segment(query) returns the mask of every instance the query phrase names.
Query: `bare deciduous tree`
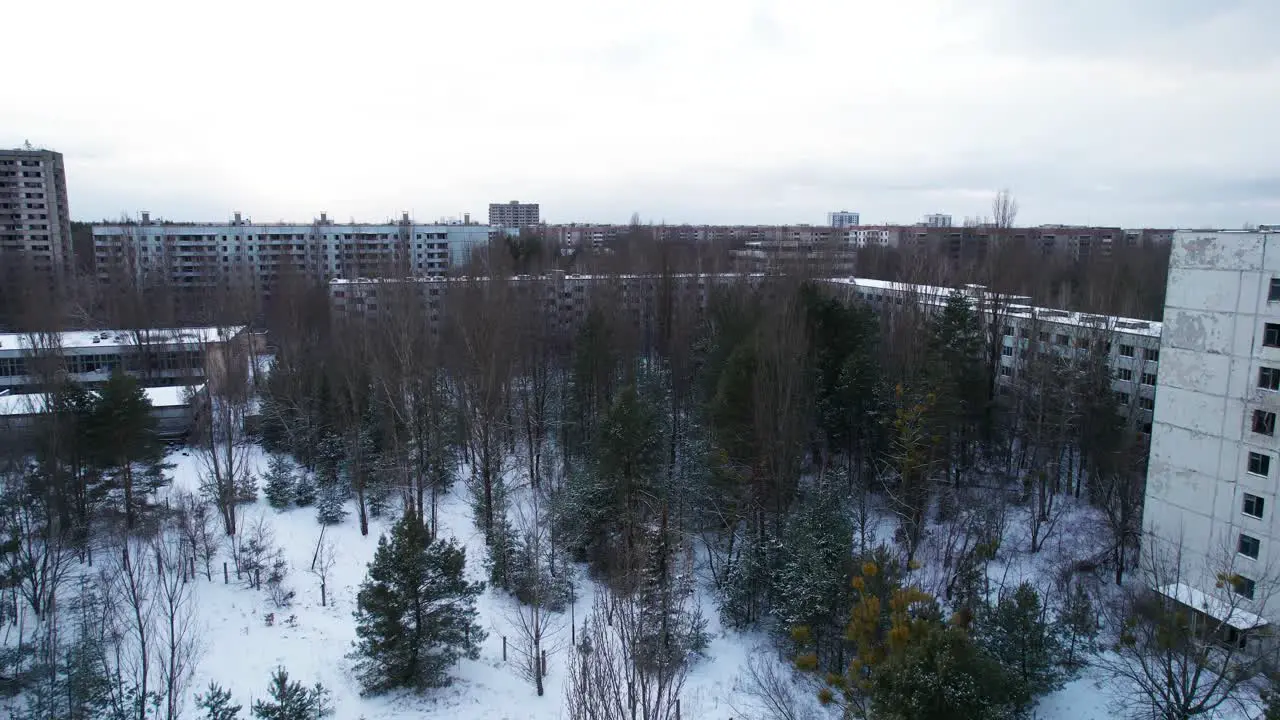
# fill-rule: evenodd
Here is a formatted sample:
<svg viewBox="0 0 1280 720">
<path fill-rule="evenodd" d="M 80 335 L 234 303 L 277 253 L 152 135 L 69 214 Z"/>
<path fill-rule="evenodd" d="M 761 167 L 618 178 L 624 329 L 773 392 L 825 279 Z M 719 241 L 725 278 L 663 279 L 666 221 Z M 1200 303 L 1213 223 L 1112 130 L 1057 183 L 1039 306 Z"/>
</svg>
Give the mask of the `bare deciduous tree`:
<svg viewBox="0 0 1280 720">
<path fill-rule="evenodd" d="M 250 441 L 245 430 L 244 421 L 249 404 L 248 359 L 242 342 L 225 342 L 217 351 L 221 353 L 216 372 L 210 374 L 206 387 L 205 407 L 194 433 L 195 441 L 193 445 L 201 462 L 201 490 L 217 508 L 222 518 L 224 530 L 229 537 L 237 533 L 237 513 L 245 485 L 252 482 L 250 474 Z M 226 337 L 232 333 L 231 328 L 222 328 L 219 334 Z M 215 348 L 206 348 L 206 354 L 211 355 Z"/>
<path fill-rule="evenodd" d="M 200 652 L 199 637 L 196 632 L 192 586 L 188 581 L 184 565 L 187 561 L 180 538 L 159 536 L 152 542 L 151 549 L 154 557 L 156 578 L 155 586 L 157 661 L 159 673 L 156 705 L 160 707 L 165 720 L 178 720 L 182 712 L 189 684 Z"/>
<path fill-rule="evenodd" d="M 1015 224 L 1018 212 L 1018 202 L 1007 187 L 998 191 L 992 201 L 992 221 L 995 227 L 1002 229 L 1012 228 Z"/>
<path fill-rule="evenodd" d="M 318 579 L 320 586 L 322 607 L 327 606 L 328 595 L 327 590 L 328 582 L 332 569 L 336 563 L 336 551 L 331 540 L 324 537 L 325 529 L 322 525 L 321 535 L 318 541 L 309 572 Z"/>
<path fill-rule="evenodd" d="M 729 702 L 733 711 L 744 718 L 757 718 L 761 720 L 810 720 L 816 716 L 813 707 L 813 700 L 817 695 L 817 688 L 812 687 L 812 676 L 797 673 L 792 663 L 784 661 L 773 646 L 763 645 L 749 652 L 745 669 L 734 681 L 735 697 Z"/>
<path fill-rule="evenodd" d="M 1280 653 L 1262 618 L 1280 588 L 1280 577 L 1273 563 L 1249 562 L 1247 579 L 1230 538 L 1224 536 L 1220 544 L 1205 557 L 1187 556 L 1170 542 L 1150 536 L 1142 564 L 1143 582 L 1133 584 L 1104 610 L 1105 625 L 1118 633 L 1111 653 L 1100 654 L 1095 662 L 1114 681 L 1116 698 L 1123 709 L 1137 715 L 1169 719 L 1216 716 L 1230 707 L 1246 714 L 1258 695 L 1254 683 L 1273 667 Z"/>
<path fill-rule="evenodd" d="M 647 631 L 641 605 L 635 595 L 622 595 L 602 589 L 596 596 L 591 616 L 585 621 L 580 646 L 571 650 L 566 703 L 569 720 L 613 720 L 639 717 L 645 720 L 675 720 L 678 716 L 679 699 L 687 676 L 688 666 L 686 662 L 662 663 L 653 668 L 642 662 L 642 638 Z"/>
</svg>

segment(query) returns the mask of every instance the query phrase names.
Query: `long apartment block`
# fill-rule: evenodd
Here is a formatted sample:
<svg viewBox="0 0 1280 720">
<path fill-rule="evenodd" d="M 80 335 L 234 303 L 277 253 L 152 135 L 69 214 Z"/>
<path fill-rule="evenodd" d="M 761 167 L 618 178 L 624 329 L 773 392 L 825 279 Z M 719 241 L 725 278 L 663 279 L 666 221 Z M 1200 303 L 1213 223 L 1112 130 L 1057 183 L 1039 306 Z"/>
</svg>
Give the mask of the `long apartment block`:
<svg viewBox="0 0 1280 720">
<path fill-rule="evenodd" d="M 73 249 L 65 170 L 61 153 L 36 149 L 0 150 L 0 269 L 28 269 L 43 276 L 55 286 L 67 278 L 73 268 Z"/>
<path fill-rule="evenodd" d="M 957 288 L 900 283 L 853 277 L 834 277 L 821 280 L 845 301 L 865 303 L 882 315 L 904 307 L 939 309 L 951 294 L 960 293 L 971 301 L 984 321 L 998 320 L 1002 329 L 1001 385 L 1016 383 L 1032 349 L 1077 356 L 1102 350 L 1113 372 L 1112 387 L 1118 410 L 1131 417 L 1142 431 L 1150 433 L 1159 365 L 1161 322 L 1074 312 L 1030 305 L 1029 298 L 991 293 L 976 284 Z M 741 283 L 760 285 L 767 275 L 759 273 L 708 273 L 592 275 L 555 272 L 540 276 L 515 276 L 507 282 L 519 306 L 545 308 L 553 326 L 571 328 L 584 319 L 592 301 L 606 292 L 619 310 L 641 334 L 655 332 L 661 297 L 673 295 L 678 306 L 704 311 L 715 289 Z M 328 288 L 333 309 L 345 315 L 371 316 L 399 302 L 411 301 L 428 307 L 427 323 L 434 331 L 440 328 L 450 294 L 485 279 L 481 278 L 333 279 Z M 998 304 L 999 312 L 988 312 Z"/>
<path fill-rule="evenodd" d="M 439 276 L 468 260 L 473 249 L 487 245 L 489 226 L 468 223 L 446 224 L 417 224 L 405 214 L 399 223 L 334 223 L 324 215 L 311 224 L 252 223 L 242 220 L 239 213 L 227 223 L 153 223 L 145 212 L 138 223 L 97 225 L 93 229 L 95 271 L 99 282 L 110 283 L 123 275 L 140 281 L 149 276 L 182 287 L 216 287 L 237 280 L 262 288 L 270 288 L 284 272 L 294 271 L 319 280 L 384 276 Z"/>
</svg>

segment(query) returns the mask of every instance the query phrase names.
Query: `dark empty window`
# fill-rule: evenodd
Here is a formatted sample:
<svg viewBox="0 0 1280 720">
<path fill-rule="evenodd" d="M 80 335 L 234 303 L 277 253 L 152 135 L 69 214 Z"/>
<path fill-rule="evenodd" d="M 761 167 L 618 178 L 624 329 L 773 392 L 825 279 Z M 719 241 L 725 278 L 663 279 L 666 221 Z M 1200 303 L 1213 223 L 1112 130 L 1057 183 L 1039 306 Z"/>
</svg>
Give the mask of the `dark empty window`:
<svg viewBox="0 0 1280 720">
<path fill-rule="evenodd" d="M 1280 278 L 1272 278 L 1270 282 L 1268 298 L 1270 302 L 1280 301 Z"/>
<path fill-rule="evenodd" d="M 1145 357 L 1147 361 L 1158 362 L 1159 358 L 1159 348 L 1147 348 L 1145 351 Z"/>
<path fill-rule="evenodd" d="M 1141 409 L 1150 411 L 1154 410 L 1154 398 L 1144 397 L 1139 398 L 1139 406 Z"/>
<path fill-rule="evenodd" d="M 1256 559 L 1259 557 L 1260 549 L 1260 542 L 1257 538 L 1244 534 L 1240 534 L 1238 540 L 1238 546 L 1237 550 L 1239 554 L 1249 558 Z"/>
<path fill-rule="evenodd" d="M 1246 493 L 1243 498 L 1243 503 L 1242 512 L 1246 515 L 1259 519 L 1263 517 L 1265 501 L 1262 497 Z"/>
<path fill-rule="evenodd" d="M 1145 373 L 1145 372 L 1141 374 L 1141 384 L 1143 385 L 1154 386 L 1156 383 L 1156 374 L 1152 373 Z"/>
<path fill-rule="evenodd" d="M 1133 345 L 1121 344 L 1119 347 L 1119 355 L 1125 357 L 1133 357 L 1135 349 Z"/>
<path fill-rule="evenodd" d="M 1276 413 L 1262 410 L 1255 410 L 1253 413 L 1252 426 L 1252 432 L 1270 436 L 1274 435 L 1276 419 Z"/>
<path fill-rule="evenodd" d="M 1010 358 L 1013 354 L 1013 348 L 1009 346 L 1003 346 L 1001 350 L 1002 355 Z"/>
<path fill-rule="evenodd" d="M 1129 393 L 1121 392 L 1115 392 L 1115 399 L 1117 404 L 1127 406 L 1130 402 L 1130 397 Z"/>
<path fill-rule="evenodd" d="M 1280 390 L 1280 369 L 1272 368 L 1263 366 L 1259 370 L 1258 387 L 1263 389 L 1274 390 Z"/>
<path fill-rule="evenodd" d="M 1255 589 L 1255 581 L 1247 577 L 1240 575 L 1235 575 L 1232 579 L 1232 588 L 1235 593 L 1247 599 L 1253 600 Z"/>
<path fill-rule="evenodd" d="M 1120 380 L 1131 381 L 1133 376 L 1132 370 L 1128 368 L 1117 368 L 1117 378 Z"/>
<path fill-rule="evenodd" d="M 1270 456 L 1264 454 L 1253 452 L 1248 452 L 1248 472 L 1252 474 L 1263 476 L 1267 476 L 1269 472 Z"/>
<path fill-rule="evenodd" d="M 1274 323 L 1266 323 L 1264 329 L 1264 345 L 1270 347 L 1280 347 L 1280 324 Z"/>
</svg>

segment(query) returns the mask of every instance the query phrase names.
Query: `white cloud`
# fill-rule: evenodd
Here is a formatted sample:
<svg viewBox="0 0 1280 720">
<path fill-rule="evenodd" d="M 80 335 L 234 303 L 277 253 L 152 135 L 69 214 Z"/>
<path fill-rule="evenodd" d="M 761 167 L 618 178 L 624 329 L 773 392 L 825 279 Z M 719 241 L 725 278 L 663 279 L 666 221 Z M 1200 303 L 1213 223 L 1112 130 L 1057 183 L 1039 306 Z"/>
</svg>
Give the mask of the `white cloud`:
<svg viewBox="0 0 1280 720">
<path fill-rule="evenodd" d="M 1010 184 L 1020 197 L 1024 220 L 1140 224 L 1238 224 L 1275 211 L 1279 175 L 1280 66 L 1270 45 L 1232 41 L 1259 37 L 1278 14 L 1269 0 L 1227 0 L 1209 10 L 1195 0 L 1060 3 L 1043 0 L 764 1 L 580 0 L 444 2 L 227 2 L 195 6 L 167 1 L 22 3 L 7 15 L 15 28 L 61 28 L 54 53 L 44 32 L 6 34 L 9 57 L 36 58 L 45 84 L 25 86 L 0 107 L 0 145 L 30 140 L 65 152 L 74 217 L 97 218 L 140 209 L 181 219 L 219 218 L 239 208 L 259 219 L 308 219 L 322 209 L 339 218 L 381 219 L 410 208 L 421 220 L 469 211 L 480 217 L 488 202 L 518 198 L 542 201 L 548 219 L 625 221 L 633 209 L 656 220 L 707 222 L 817 222 L 835 206 L 861 210 L 866 219 L 912 221 L 925 211 L 982 214 L 989 191 Z"/>
</svg>

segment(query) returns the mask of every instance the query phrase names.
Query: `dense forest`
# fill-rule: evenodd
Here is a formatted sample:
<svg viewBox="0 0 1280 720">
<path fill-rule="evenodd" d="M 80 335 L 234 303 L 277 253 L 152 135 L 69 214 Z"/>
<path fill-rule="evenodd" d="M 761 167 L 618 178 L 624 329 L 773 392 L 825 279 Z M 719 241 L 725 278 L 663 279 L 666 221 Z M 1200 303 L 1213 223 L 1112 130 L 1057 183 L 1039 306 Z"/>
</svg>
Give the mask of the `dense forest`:
<svg viewBox="0 0 1280 720">
<path fill-rule="evenodd" d="M 1098 659 L 1100 631 L 1127 628 L 1107 661 L 1141 679 L 1143 663 L 1188 669 L 1210 664 L 1164 632 L 1144 637 L 1129 625 L 1140 616 L 1184 627 L 1126 590 L 1138 571 L 1147 441 L 1132 412 L 1116 409 L 1104 327 L 1068 350 L 1033 342 L 1008 382 L 999 373 L 1006 306 L 956 293 L 939 305 L 904 304 L 879 312 L 832 292 L 816 270 L 722 283 L 689 300 L 670 280 L 674 270 L 701 265 L 695 254 L 626 247 L 607 260 L 654 269 L 654 296 L 640 315 L 606 282 L 592 291 L 572 324 L 526 298 L 504 272 L 544 269 L 552 260 L 527 236 L 490 252 L 489 277 L 455 282 L 439 304 L 389 283 L 374 313 L 335 313 L 324 288 L 283 282 L 266 301 L 230 291 L 200 300 L 207 323 L 265 327 L 265 363 L 246 341 L 209 377 L 207 408 L 183 449 L 201 459 L 199 493 L 167 492 L 169 476 L 138 382 L 120 373 L 92 392 L 65 380 L 56 345 L 40 344 L 47 400 L 34 447 L 7 451 L 3 468 L 3 621 L 35 617 L 0 654 L 0 689 L 25 698 L 21 718 L 236 718 L 240 710 L 216 684 L 196 697 L 199 715 L 182 715 L 196 642 L 186 626 L 191 580 L 235 579 L 288 608 L 290 571 L 268 527 L 247 520 L 239 508 L 262 492 L 273 508 L 312 507 L 319 525 L 390 523 L 359 590 L 351 662 L 366 693 L 439 687 L 485 637 L 473 601 L 486 588 L 510 594 L 518 607 L 512 659 L 537 695 L 557 691 L 545 684 L 547 635 L 578 591 L 571 568 L 584 568 L 597 587 L 591 614 L 572 625 L 575 646 L 564 705 L 571 718 L 679 718 L 682 684 L 710 640 L 697 593 L 710 592 L 724 627 L 768 632 L 780 661 L 756 665 L 745 692 L 761 702 L 761 716 L 795 718 L 795 693 L 814 694 L 837 714 L 878 719 L 1024 717 L 1039 697 Z M 1242 670 L 1228 684 L 1182 673 L 1138 682 L 1142 700 L 1179 719 L 1229 703 L 1261 671 L 1239 656 L 1226 658 Z M 1118 259 L 1104 280 L 1087 273 L 1046 283 L 1091 308 L 1104 305 L 1151 317 L 1153 287 L 1130 280 L 1152 268 Z M 259 718 L 313 718 L 330 711 L 327 688 L 291 681 L 282 667 L 250 711 Z M 1003 583 L 995 570 L 1013 554 L 1033 556 L 1081 528 L 1089 520 L 1087 553 L 1036 582 Z M 437 530 L 440 498 L 465 491 L 486 552 L 474 558 Z M 98 298 L 119 328 L 144 325 L 160 289 L 135 287 Z M 1021 292 L 1036 274 L 994 264 L 971 276 L 995 288 Z M 310 566 L 324 601 L 328 579 L 323 534 Z M 954 281 L 952 271 L 920 265 L 906 280 Z M 270 469 L 255 478 L 249 457 L 268 452 Z M 485 583 L 466 580 L 465 567 L 483 563 Z M 32 323 L 32 308 L 10 307 Z"/>
</svg>

